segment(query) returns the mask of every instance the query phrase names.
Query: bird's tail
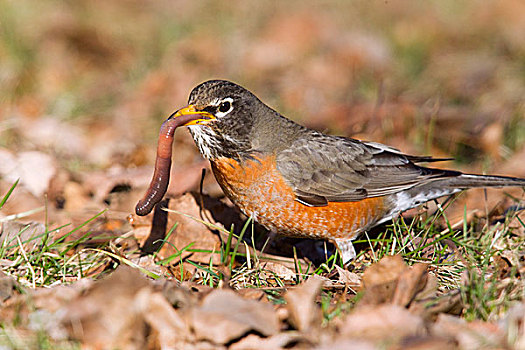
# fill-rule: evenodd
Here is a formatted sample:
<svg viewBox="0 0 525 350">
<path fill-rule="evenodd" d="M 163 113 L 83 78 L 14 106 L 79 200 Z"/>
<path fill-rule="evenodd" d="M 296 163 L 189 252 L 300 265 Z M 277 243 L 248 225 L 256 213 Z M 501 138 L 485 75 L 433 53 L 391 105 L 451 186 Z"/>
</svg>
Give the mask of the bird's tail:
<svg viewBox="0 0 525 350">
<path fill-rule="evenodd" d="M 492 176 L 469 174 L 455 173 L 458 175 L 441 177 L 437 178 L 432 181 L 419 185 L 407 190 L 398 193 L 394 195 L 395 209 L 392 210 L 392 214 L 410 209 L 431 200 L 458 192 L 465 189 L 480 187 L 525 187 L 525 179 L 505 176 Z"/>
<path fill-rule="evenodd" d="M 477 187 L 507 187 L 511 186 L 520 187 L 525 187 L 525 179 L 505 176 L 478 175 L 472 174 L 461 174 L 461 175 L 443 179 L 436 181 L 441 186 L 445 186 L 451 188 L 465 189 Z"/>
</svg>

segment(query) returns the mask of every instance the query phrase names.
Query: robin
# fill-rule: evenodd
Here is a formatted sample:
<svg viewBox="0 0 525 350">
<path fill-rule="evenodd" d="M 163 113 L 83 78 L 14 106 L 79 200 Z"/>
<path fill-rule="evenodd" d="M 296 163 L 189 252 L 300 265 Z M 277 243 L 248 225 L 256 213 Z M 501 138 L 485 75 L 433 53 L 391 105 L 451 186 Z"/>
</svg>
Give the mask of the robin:
<svg viewBox="0 0 525 350">
<path fill-rule="evenodd" d="M 232 82 L 221 80 L 209 80 L 195 87 L 190 94 L 188 106 L 176 111 L 168 120 L 179 120 L 177 125 L 186 125 L 202 155 L 210 161 L 212 170 L 225 195 L 245 214 L 272 231 L 285 235 L 330 240 L 336 245 L 345 263 L 356 257 L 352 241 L 362 233 L 374 226 L 391 219 L 402 212 L 431 200 L 473 187 L 525 186 L 525 179 L 508 177 L 467 174 L 456 171 L 424 167 L 417 163 L 441 160 L 430 157 L 408 155 L 383 144 L 324 134 L 300 125 L 286 118 L 265 104 L 248 90 Z"/>
</svg>

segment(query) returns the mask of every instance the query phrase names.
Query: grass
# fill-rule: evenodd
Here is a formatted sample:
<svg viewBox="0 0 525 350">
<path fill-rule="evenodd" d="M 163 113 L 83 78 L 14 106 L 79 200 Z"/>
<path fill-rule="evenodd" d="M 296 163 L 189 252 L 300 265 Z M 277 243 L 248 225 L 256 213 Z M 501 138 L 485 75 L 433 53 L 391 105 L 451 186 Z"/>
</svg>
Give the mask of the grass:
<svg viewBox="0 0 525 350">
<path fill-rule="evenodd" d="M 359 274 L 369 265 L 388 255 L 400 254 L 409 265 L 418 262 L 427 262 L 430 266 L 429 270 L 437 277 L 440 293 L 459 291 L 463 305 L 463 318 L 468 321 L 496 321 L 514 304 L 523 301 L 525 286 L 518 269 L 523 259 L 524 236 L 514 233 L 509 223 L 516 222 L 525 230 L 525 223 L 513 212 L 508 212 L 502 221 L 480 227 L 476 220 L 467 220 L 467 208 L 461 222 L 453 223 L 447 218 L 446 209 L 454 201 L 446 201 L 433 213 L 425 212 L 409 220 L 400 216 L 375 237 L 366 234 L 358 243 L 365 243 L 368 247 L 360 251 L 350 267 Z M 170 244 L 169 239 L 178 225 L 173 225 L 153 255 L 155 263 L 179 271 L 181 282 L 188 281 L 219 289 L 226 284 L 235 289 L 250 288 L 262 290 L 269 301 L 276 305 L 285 304 L 283 293 L 315 274 L 331 279 L 336 286 L 336 266 L 343 267 L 337 252 L 318 267 L 302 262 L 295 251 L 293 262 L 294 278 L 289 279 L 267 267 L 266 261 L 280 262 L 278 257 L 270 258 L 243 241 L 243 237 L 253 232 L 253 220 L 248 219 L 237 235 L 234 226 L 227 230 L 197 218 L 192 218 L 219 232 L 223 238 L 219 251 L 196 249 L 190 244 L 181 248 L 172 246 L 177 253 L 162 259 L 158 253 L 164 244 Z M 0 260 L 4 264 L 3 271 L 17 281 L 21 291 L 27 288 L 47 287 L 74 282 L 86 277 L 97 278 L 121 264 L 127 265 L 154 279 L 165 277 L 138 265 L 135 261 L 138 252 L 119 249 L 113 242 L 94 248 L 86 247 L 85 243 L 92 237 L 89 230 L 78 238 L 71 238 L 103 215 L 103 211 L 74 227 L 67 225 L 52 228 L 46 223 L 42 232 L 29 238 L 21 238 L 31 226 L 25 225 L 9 239 L 4 239 L 0 247 Z M 0 323 L 0 345 L 15 349 L 33 348 L 48 349 L 77 349 L 80 345 L 72 341 L 56 341 L 44 330 L 25 334 L 18 325 Z M 320 300 L 324 327 L 350 312 L 363 293 L 343 288 L 324 288 Z M 208 263 L 199 263 L 183 255 L 193 252 L 212 253 Z M 0 209 L 16 193 L 17 181 L 0 200 Z M 508 261 L 508 267 L 502 266 L 497 261 Z M 490 223 L 489 217 L 481 218 Z"/>
<path fill-rule="evenodd" d="M 467 320 L 494 320 L 504 313 L 512 304 L 523 299 L 524 284 L 516 269 L 519 265 L 520 249 L 525 243 L 520 235 L 514 235 L 507 224 L 518 215 L 510 211 L 502 223 L 487 225 L 477 232 L 475 222 L 468 222 L 466 212 L 463 221 L 451 224 L 446 215 L 446 208 L 454 202 L 448 201 L 433 214 L 424 213 L 414 218 L 409 222 L 402 217 L 397 219 L 383 232 L 374 238 L 367 237 L 355 243 L 367 243 L 370 248 L 361 251 L 353 264 L 361 269 L 387 255 L 400 254 L 409 265 L 418 262 L 430 263 L 430 271 L 438 278 L 439 290 L 443 293 L 453 290 L 460 290 L 464 307 L 463 317 Z M 275 303 L 284 302 L 279 296 L 285 286 L 293 286 L 313 274 L 329 276 L 337 266 L 342 267 L 338 255 L 334 254 L 324 263 L 315 269 L 302 270 L 296 257 L 295 262 L 297 278 L 292 282 L 283 280 L 273 272 L 264 269 L 264 264 L 258 264 L 256 255 L 252 259 L 250 268 L 250 259 L 234 269 L 230 260 L 230 285 L 239 288 L 265 288 L 268 297 Z M 355 299 L 332 303 L 340 293 L 325 292 L 321 305 L 326 323 L 344 313 L 355 303 Z M 513 256 L 512 266 L 506 277 L 502 280 L 494 260 L 503 254 Z M 202 282 L 208 284 L 211 278 L 219 278 L 219 272 L 213 273 L 213 265 L 211 260 L 206 268 L 201 267 L 203 275 Z M 234 234 L 230 230 L 223 254 L 228 251 Z M 241 232 L 246 230 L 249 220 Z M 211 285 L 219 285 L 217 281 Z M 438 224 L 439 219 L 444 222 Z"/>
<path fill-rule="evenodd" d="M 355 243 L 366 243 L 370 248 L 361 250 L 352 265 L 358 271 L 388 255 L 400 254 L 409 265 L 418 262 L 430 263 L 430 270 L 437 276 L 440 292 L 445 293 L 452 290 L 460 290 L 465 307 L 463 317 L 467 320 L 495 320 L 515 302 L 523 299 L 524 284 L 516 269 L 519 264 L 520 250 L 524 243 L 522 237 L 513 234 L 508 223 L 518 215 L 514 212 L 509 212 L 503 222 L 484 226 L 481 231 L 476 231 L 476 221 L 467 221 L 467 208 L 462 222 L 451 223 L 447 217 L 446 210 L 454 201 L 444 201 L 433 214 L 423 213 L 408 221 L 402 216 L 396 219 L 382 232 L 376 237 L 372 238 L 367 235 Z M 264 290 L 269 300 L 276 304 L 283 303 L 282 292 L 287 288 L 298 284 L 313 274 L 332 277 L 336 266 L 343 267 L 337 253 L 330 256 L 326 262 L 315 268 L 311 264 L 304 268 L 295 254 L 294 263 L 294 272 L 296 276 L 292 281 L 284 279 L 276 273 L 265 268 L 264 260 L 255 248 L 246 246 L 245 253 L 238 253 L 243 236 L 248 232 L 252 222 L 249 218 L 237 236 L 233 228 L 229 230 L 219 229 L 226 237 L 219 252 L 192 249 L 191 245 L 183 248 L 170 257 L 159 261 L 159 264 L 174 263 L 181 269 L 180 275 L 184 277 L 184 265 L 181 257 L 183 252 L 202 252 L 215 253 L 206 265 L 189 260 L 185 260 L 198 271 L 193 276 L 192 281 L 214 287 L 227 283 L 234 288 L 258 288 Z M 342 292 L 325 291 L 321 303 L 325 322 L 329 322 L 349 310 L 356 301 L 355 297 L 339 301 Z M 495 261 L 503 253 L 514 257 L 506 277 L 501 279 Z M 194 217 L 194 219 L 216 230 L 215 226 Z"/>
<path fill-rule="evenodd" d="M 93 237 L 89 231 L 77 239 L 67 240 L 71 236 L 104 214 L 104 210 L 79 225 L 68 230 L 70 224 L 52 228 L 45 225 L 35 228 L 29 224 L 25 225 L 16 232 L 8 236 L 9 232 L 3 232 L 4 237 L 0 246 L 0 258 L 4 263 L 3 271 L 14 278 L 23 287 L 47 287 L 58 284 L 72 282 L 90 276 L 89 272 L 95 270 L 106 262 L 103 251 L 91 252 L 86 249 L 75 249 Z M 0 210 L 7 201 L 13 194 L 18 182 L 17 180 L 2 198 L 0 202 Z M 27 232 L 33 227 L 36 231 L 40 228 L 42 232 L 32 235 L 28 238 L 22 238 L 23 234 Z M 67 231 L 62 235 L 58 236 L 58 232 Z"/>
<path fill-rule="evenodd" d="M 525 238 L 513 234 L 509 224 L 514 218 L 525 228 L 515 212 L 508 212 L 504 220 L 492 225 L 485 225 L 480 231 L 476 231 L 477 223 L 473 221 L 468 222 L 466 207 L 463 221 L 451 224 L 446 215 L 446 209 L 454 201 L 445 201 L 434 214 L 423 213 L 408 221 L 401 215 L 375 237 L 366 235 L 356 242 L 368 245 L 368 249 L 362 249 L 351 266 L 358 271 L 388 255 L 400 254 L 409 265 L 419 261 L 429 263 L 438 280 L 440 291 L 460 290 L 465 309 L 463 316 L 466 320 L 495 320 L 514 303 L 523 299 L 524 285 L 517 269 L 520 263 Z M 98 277 L 100 267 L 111 261 L 136 268 L 155 280 L 161 276 L 137 265 L 132 258 L 136 252 L 122 252 L 111 245 L 94 248 L 82 247 L 91 236 L 89 231 L 74 240 L 67 239 L 101 216 L 102 212 L 71 229 L 66 225 L 54 228 L 46 226 L 43 232 L 26 239 L 20 238 L 30 227 L 25 225 L 13 237 L 4 240 L 0 248 L 0 257 L 4 262 L 4 272 L 15 278 L 22 288 L 50 287 L 57 284 L 68 283 L 87 277 Z M 192 244 L 182 248 L 174 247 L 176 253 L 163 259 L 154 253 L 156 264 L 179 270 L 181 282 L 189 275 L 191 281 L 212 287 L 218 287 L 226 283 L 235 288 L 258 288 L 264 290 L 268 299 L 277 304 L 283 303 L 282 293 L 286 288 L 299 284 L 311 275 L 334 276 L 336 266 L 343 267 L 337 253 L 329 257 L 326 262 L 315 268 L 311 264 L 305 265 L 295 256 L 293 260 L 295 278 L 289 280 L 264 266 L 269 259 L 243 241 L 243 237 L 253 230 L 253 221 L 248 219 L 237 236 L 233 227 L 227 230 L 199 219 L 192 218 L 220 232 L 224 238 L 219 251 L 210 251 L 193 248 Z M 349 310 L 355 302 L 355 297 L 341 299 L 341 291 L 326 290 L 323 295 L 321 303 L 325 322 L 329 322 Z M 210 260 L 205 265 L 183 257 L 184 253 L 203 252 L 212 253 Z M 495 262 L 504 255 L 509 261 L 509 267 L 504 274 Z M 0 200 L 0 209 L 16 191 L 16 182 Z M 166 244 L 176 228 L 175 224 L 159 246 L 157 253 Z M 190 267 L 194 268 L 194 272 L 184 271 Z M 31 244 L 35 245 L 32 250 L 26 248 Z M 56 233 L 66 231 L 59 238 Z"/>
<path fill-rule="evenodd" d="M 463 316 L 467 320 L 496 320 L 515 303 L 523 300 L 525 289 L 523 278 L 518 271 L 523 255 L 524 238 L 517 236 L 513 238 L 510 234 L 508 224 L 515 214 L 509 214 L 505 219 L 504 223 L 499 223 L 486 229 L 483 235 L 470 237 L 465 245 L 468 249 L 467 260 L 470 268 L 466 269 L 466 282 L 460 287 L 465 308 Z M 510 267 L 504 268 L 498 262 L 504 256 L 510 258 Z M 525 228 L 524 222 L 520 221 L 521 226 Z"/>
</svg>

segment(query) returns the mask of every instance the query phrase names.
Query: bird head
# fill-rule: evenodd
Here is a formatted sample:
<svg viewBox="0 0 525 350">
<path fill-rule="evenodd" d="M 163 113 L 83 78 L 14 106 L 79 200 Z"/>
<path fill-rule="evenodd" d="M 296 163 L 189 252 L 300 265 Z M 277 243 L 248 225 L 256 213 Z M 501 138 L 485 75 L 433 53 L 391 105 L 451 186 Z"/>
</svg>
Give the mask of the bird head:
<svg viewBox="0 0 525 350">
<path fill-rule="evenodd" d="M 234 158 L 239 158 L 243 156 L 242 152 L 249 152 L 252 148 L 252 130 L 255 122 L 254 117 L 260 109 L 268 108 L 254 95 L 244 88 L 234 83 L 223 80 L 211 80 L 200 84 L 194 88 L 190 94 L 187 106 L 178 110 L 169 117 L 176 118 L 188 115 L 199 115 L 183 125 L 188 127 L 201 153 L 205 158 L 212 159 L 223 156 Z"/>
</svg>

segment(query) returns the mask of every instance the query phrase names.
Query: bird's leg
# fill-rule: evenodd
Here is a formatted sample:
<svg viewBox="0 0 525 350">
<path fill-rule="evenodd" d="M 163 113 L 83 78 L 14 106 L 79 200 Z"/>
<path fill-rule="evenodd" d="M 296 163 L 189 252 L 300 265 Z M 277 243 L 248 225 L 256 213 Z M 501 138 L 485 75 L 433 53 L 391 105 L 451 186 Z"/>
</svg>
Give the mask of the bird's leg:
<svg viewBox="0 0 525 350">
<path fill-rule="evenodd" d="M 347 264 L 348 262 L 352 260 L 356 257 L 356 253 L 351 239 L 343 239 L 339 238 L 334 240 L 336 247 L 341 255 L 343 262 L 343 264 Z"/>
</svg>

